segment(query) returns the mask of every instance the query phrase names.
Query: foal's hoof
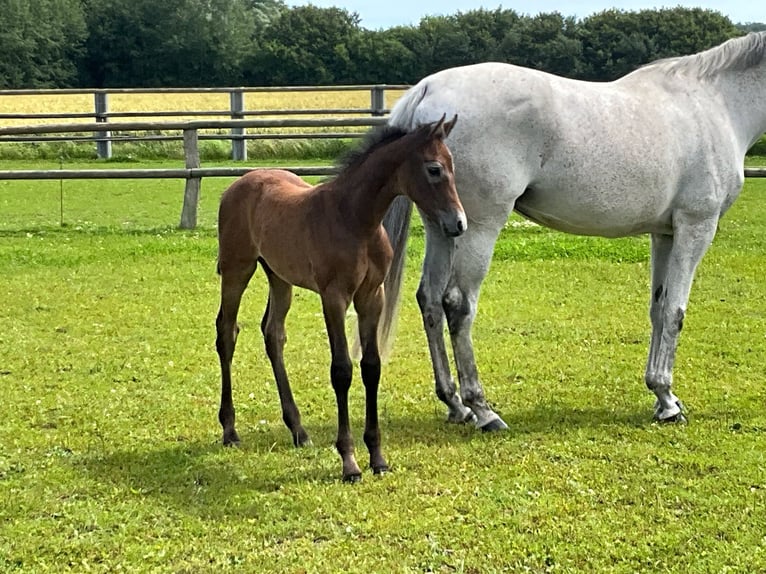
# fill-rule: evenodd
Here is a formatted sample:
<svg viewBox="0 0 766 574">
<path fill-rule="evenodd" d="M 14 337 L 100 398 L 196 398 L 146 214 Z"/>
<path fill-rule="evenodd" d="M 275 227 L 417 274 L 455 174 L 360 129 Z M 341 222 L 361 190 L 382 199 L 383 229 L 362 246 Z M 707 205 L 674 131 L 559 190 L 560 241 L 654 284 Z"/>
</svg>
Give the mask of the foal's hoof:
<svg viewBox="0 0 766 574">
<path fill-rule="evenodd" d="M 343 478 L 343 482 L 351 484 L 360 482 L 362 478 L 362 477 L 361 473 L 352 473 L 354 474 L 344 475 Z"/>
<path fill-rule="evenodd" d="M 312 441 L 306 432 L 302 430 L 298 433 L 294 434 L 293 437 L 294 447 L 299 448 L 313 445 L 312 444 Z"/>
<path fill-rule="evenodd" d="M 223 439 L 223 445 L 226 447 L 235 447 L 240 445 L 240 439 L 236 431 L 232 430 L 233 431 L 224 432 Z"/>
<path fill-rule="evenodd" d="M 390 468 L 386 465 L 381 465 L 377 466 L 372 466 L 373 474 L 377 476 L 381 476 L 388 473 Z"/>
<path fill-rule="evenodd" d="M 485 424 L 484 426 L 480 427 L 483 432 L 494 432 L 506 430 L 510 427 L 500 418 L 496 418 Z"/>
</svg>

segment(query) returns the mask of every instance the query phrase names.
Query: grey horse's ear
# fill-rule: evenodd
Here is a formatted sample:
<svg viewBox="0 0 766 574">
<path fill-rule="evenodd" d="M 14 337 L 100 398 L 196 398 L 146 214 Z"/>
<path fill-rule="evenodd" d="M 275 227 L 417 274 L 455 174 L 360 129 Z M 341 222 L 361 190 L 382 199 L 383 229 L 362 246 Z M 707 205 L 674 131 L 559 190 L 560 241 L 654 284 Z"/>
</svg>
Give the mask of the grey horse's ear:
<svg viewBox="0 0 766 574">
<path fill-rule="evenodd" d="M 447 138 L 454 127 L 456 123 L 458 118 L 457 112 L 449 122 L 444 123 L 443 127 L 444 131 L 444 137 Z"/>
</svg>

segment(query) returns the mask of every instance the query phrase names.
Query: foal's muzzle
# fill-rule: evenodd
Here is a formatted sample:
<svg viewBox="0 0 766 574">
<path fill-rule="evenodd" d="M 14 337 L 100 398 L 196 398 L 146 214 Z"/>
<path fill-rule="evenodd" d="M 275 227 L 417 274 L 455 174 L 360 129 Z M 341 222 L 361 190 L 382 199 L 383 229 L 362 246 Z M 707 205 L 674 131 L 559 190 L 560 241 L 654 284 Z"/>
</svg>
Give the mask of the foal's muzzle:
<svg viewBox="0 0 766 574">
<path fill-rule="evenodd" d="M 467 220 L 464 212 L 460 210 L 461 211 L 445 212 L 440 213 L 440 221 L 442 230 L 445 235 L 449 237 L 457 237 L 464 233 L 467 228 Z"/>
</svg>

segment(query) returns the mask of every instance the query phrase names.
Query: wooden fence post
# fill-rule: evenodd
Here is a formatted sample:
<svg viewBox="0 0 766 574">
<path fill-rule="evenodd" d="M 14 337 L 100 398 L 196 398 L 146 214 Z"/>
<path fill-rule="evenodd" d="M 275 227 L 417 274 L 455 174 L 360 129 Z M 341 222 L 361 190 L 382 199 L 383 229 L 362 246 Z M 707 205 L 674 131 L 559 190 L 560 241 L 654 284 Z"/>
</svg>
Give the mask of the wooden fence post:
<svg viewBox="0 0 766 574">
<path fill-rule="evenodd" d="M 108 120 L 108 93 L 103 91 L 98 91 L 94 93 L 95 107 L 95 121 L 99 123 L 106 123 Z M 112 157 L 112 149 L 111 140 L 102 138 L 111 138 L 111 131 L 98 131 L 93 133 L 95 138 L 101 138 L 96 140 L 97 156 L 102 159 L 107 159 Z"/>
<path fill-rule="evenodd" d="M 197 222 L 197 214 L 201 184 L 201 178 L 197 177 L 190 177 L 186 179 L 184 197 L 180 223 L 180 229 L 195 229 Z M 200 168 L 200 158 L 198 146 L 198 133 L 196 129 L 185 129 L 183 132 L 184 143 L 185 165 L 187 169 Z"/>
<path fill-rule="evenodd" d="M 373 116 L 383 116 L 385 113 L 385 87 L 382 85 L 376 85 L 371 87 L 371 107 Z"/>
<path fill-rule="evenodd" d="M 245 138 L 237 137 L 245 134 L 245 128 L 236 127 L 231 129 L 232 139 L 232 159 L 235 161 L 247 161 L 247 147 Z M 230 92 L 230 98 L 231 120 L 244 119 L 244 93 L 241 89 Z"/>
</svg>

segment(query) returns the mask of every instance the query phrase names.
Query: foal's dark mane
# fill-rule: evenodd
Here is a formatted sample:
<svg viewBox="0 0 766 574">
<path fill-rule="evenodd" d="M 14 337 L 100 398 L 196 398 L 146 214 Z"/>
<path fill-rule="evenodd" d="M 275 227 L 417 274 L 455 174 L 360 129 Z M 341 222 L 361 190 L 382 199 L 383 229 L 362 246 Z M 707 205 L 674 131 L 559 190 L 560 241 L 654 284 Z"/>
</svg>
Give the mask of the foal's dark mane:
<svg viewBox="0 0 766 574">
<path fill-rule="evenodd" d="M 383 125 L 370 130 L 365 136 L 360 144 L 339 158 L 336 164 L 338 175 L 355 169 L 361 165 L 370 155 L 380 148 L 393 142 L 406 135 L 407 131 L 399 127 L 388 125 Z"/>
</svg>

